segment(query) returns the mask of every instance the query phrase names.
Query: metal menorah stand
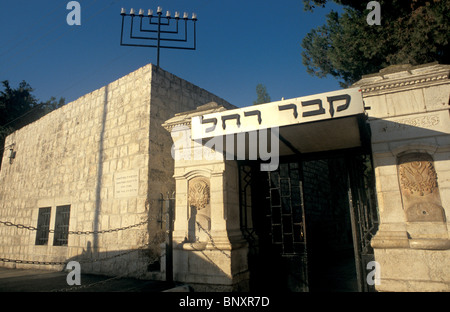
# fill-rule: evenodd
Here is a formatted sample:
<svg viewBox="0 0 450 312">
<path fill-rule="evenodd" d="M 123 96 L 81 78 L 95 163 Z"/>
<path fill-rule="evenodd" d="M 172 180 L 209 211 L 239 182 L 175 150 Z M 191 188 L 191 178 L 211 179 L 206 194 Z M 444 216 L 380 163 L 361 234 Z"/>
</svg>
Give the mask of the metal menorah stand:
<svg viewBox="0 0 450 312">
<path fill-rule="evenodd" d="M 197 17 L 195 13 L 192 14 L 192 18 L 189 18 L 187 13 L 184 13 L 182 19 L 177 11 L 173 18 L 168 10 L 165 17 L 162 16 L 162 8 L 158 7 L 156 15 L 153 15 L 153 10 L 149 9 L 147 15 L 144 15 L 144 11 L 140 9 L 137 15 L 132 7 L 128 15 L 122 7 L 121 13 L 122 19 L 120 46 L 127 46 L 150 47 L 157 48 L 157 63 L 158 69 L 160 62 L 160 49 L 164 48 L 169 49 L 196 50 L 196 25 Z M 130 33 L 128 42 L 124 43 L 124 31 L 125 17 L 130 17 Z M 189 41 L 188 30 L 193 31 L 193 38 Z M 188 27 L 188 22 L 193 22 L 193 27 Z M 137 26 L 139 22 L 139 32 L 135 34 Z M 144 44 L 143 41 L 150 41 L 153 43 Z M 170 42 L 173 44 L 160 44 L 163 42 Z M 134 20 L 136 16 L 139 20 L 138 22 Z M 156 33 L 156 37 L 151 35 Z"/>
</svg>

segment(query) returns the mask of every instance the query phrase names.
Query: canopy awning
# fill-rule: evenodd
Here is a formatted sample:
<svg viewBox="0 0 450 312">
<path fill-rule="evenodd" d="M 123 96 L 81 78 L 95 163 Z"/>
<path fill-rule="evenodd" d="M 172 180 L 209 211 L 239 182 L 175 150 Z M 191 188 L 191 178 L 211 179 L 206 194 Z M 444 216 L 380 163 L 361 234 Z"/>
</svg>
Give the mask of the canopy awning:
<svg viewBox="0 0 450 312">
<path fill-rule="evenodd" d="M 357 88 L 352 88 L 263 104 L 229 110 L 218 111 L 192 117 L 191 126 L 191 139 L 205 143 L 210 139 L 222 137 L 224 150 L 235 155 L 239 154 L 239 143 L 245 137 L 246 156 L 252 145 L 261 144 L 261 132 L 268 132 L 267 145 L 271 148 L 270 134 L 278 136 L 279 156 L 327 151 L 358 147 L 362 145 L 362 138 L 365 134 L 361 132 L 361 121 L 364 114 L 364 107 L 361 90 Z M 230 147 L 230 142 L 234 142 L 233 148 Z"/>
</svg>

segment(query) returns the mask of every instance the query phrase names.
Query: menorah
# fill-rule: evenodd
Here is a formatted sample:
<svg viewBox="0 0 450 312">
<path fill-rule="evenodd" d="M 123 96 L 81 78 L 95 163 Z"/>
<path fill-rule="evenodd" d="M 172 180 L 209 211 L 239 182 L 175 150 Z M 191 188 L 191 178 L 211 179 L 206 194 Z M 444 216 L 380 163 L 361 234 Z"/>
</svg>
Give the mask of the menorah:
<svg viewBox="0 0 450 312">
<path fill-rule="evenodd" d="M 130 13 L 128 15 L 123 7 L 121 10 L 122 21 L 120 46 L 132 46 L 157 48 L 157 63 L 158 69 L 160 62 L 160 49 L 171 49 L 196 50 L 196 27 L 197 15 L 192 12 L 192 18 L 188 18 L 188 13 L 184 12 L 182 19 L 179 12 L 175 12 L 174 18 L 168 10 L 166 16 L 162 16 L 162 8 L 158 6 L 156 16 L 153 14 L 153 10 L 149 9 L 147 15 L 144 15 L 144 10 L 140 8 L 137 16 L 133 8 L 130 9 Z M 125 18 L 130 16 L 130 33 L 129 38 L 131 41 L 126 43 L 123 41 Z M 193 21 L 193 36 L 192 40 L 188 40 L 188 21 Z M 134 34 L 134 30 L 136 22 L 135 17 L 139 17 L 139 30 L 138 34 Z M 143 44 L 142 41 L 152 41 L 152 44 Z M 174 44 L 160 44 L 163 42 L 171 42 Z M 143 21 L 148 19 L 148 23 Z M 151 35 L 156 33 L 156 37 Z M 184 24 L 182 27 L 178 24 Z"/>
</svg>

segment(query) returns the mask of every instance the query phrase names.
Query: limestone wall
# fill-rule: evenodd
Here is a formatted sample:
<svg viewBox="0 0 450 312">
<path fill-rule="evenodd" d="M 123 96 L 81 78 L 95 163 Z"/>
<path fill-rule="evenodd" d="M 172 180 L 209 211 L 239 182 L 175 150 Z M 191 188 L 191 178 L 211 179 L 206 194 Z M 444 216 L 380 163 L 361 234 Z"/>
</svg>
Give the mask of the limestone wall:
<svg viewBox="0 0 450 312">
<path fill-rule="evenodd" d="M 11 165 L 5 155 L 0 176 L 0 219 L 37 227 L 38 208 L 51 207 L 50 229 L 54 229 L 56 205 L 71 205 L 69 229 L 73 231 L 100 231 L 136 224 L 148 218 L 146 205 L 149 152 L 150 95 L 151 67 L 147 66 L 78 99 L 51 113 L 7 137 L 6 145 L 14 143 L 16 156 Z M 53 233 L 49 234 L 48 245 L 35 246 L 36 231 L 0 226 L 0 254 L 6 258 L 39 261 L 64 261 L 72 258 L 76 260 L 81 256 L 95 259 L 106 256 L 110 253 L 140 247 L 148 241 L 145 225 L 131 230 L 94 235 L 69 235 L 68 246 L 53 246 Z M 121 196 L 115 193 L 115 178 L 126 171 L 136 177 L 134 184 L 137 190 Z M 113 263 L 109 262 L 97 263 L 97 269 L 103 272 L 110 271 Z M 58 269 L 62 266 L 40 265 L 42 269 Z M 90 264 L 82 266 L 82 271 L 90 270 Z"/>
<path fill-rule="evenodd" d="M 353 248 L 349 231 L 351 230 L 347 193 L 348 190 L 346 180 L 344 180 L 346 167 L 343 159 L 323 159 L 325 160 L 307 161 L 303 162 L 303 193 L 305 209 L 305 215 L 307 227 L 307 234 L 308 248 L 315 250 L 313 252 L 309 251 L 309 256 L 316 252 L 320 254 L 326 250 L 327 254 L 331 251 L 335 252 Z"/>
<path fill-rule="evenodd" d="M 407 66 L 395 66 L 365 77 L 355 85 L 361 87 L 366 107 L 369 107 L 369 121 L 372 133 L 372 144 L 380 222 L 379 230 L 372 242 L 375 252 L 375 260 L 381 264 L 381 284 L 376 286 L 379 291 L 421 291 L 450 290 L 450 233 L 450 114 L 450 94 L 449 65 L 429 64 L 415 67 Z"/>
<path fill-rule="evenodd" d="M 160 210 L 158 200 L 161 193 L 166 197 L 168 192 L 171 193 L 175 191 L 174 168 L 174 161 L 171 155 L 172 139 L 170 133 L 161 126 L 165 121 L 171 118 L 176 114 L 194 110 L 199 106 L 203 105 L 210 102 L 215 102 L 227 108 L 235 108 L 231 104 L 207 91 L 180 78 L 168 72 L 153 67 L 152 71 L 151 94 L 151 105 L 150 110 L 152 118 L 150 123 L 149 152 L 150 158 L 148 166 L 149 170 L 149 189 L 153 190 L 149 194 L 149 199 L 151 206 L 156 208 L 155 213 Z"/>
<path fill-rule="evenodd" d="M 180 282 L 188 283 L 196 291 L 243 291 L 248 290 L 248 248 L 240 230 L 239 213 L 239 184 L 238 167 L 236 161 L 230 160 L 225 160 L 222 154 L 200 144 L 191 142 L 189 137 L 189 144 L 179 146 L 180 157 L 175 158 L 176 197 L 173 239 L 174 279 Z M 179 143 L 180 138 L 188 138 L 192 117 L 220 111 L 225 109 L 216 102 L 199 107 L 194 111 L 176 116 L 167 121 L 164 126 L 173 137 L 173 141 Z M 201 155 L 206 156 L 197 158 L 193 155 Z"/>
<path fill-rule="evenodd" d="M 82 272 L 92 272 L 110 274 L 127 274 L 135 276 L 160 276 L 147 271 L 148 262 L 160 256 L 161 225 L 157 222 L 160 204 L 160 193 L 174 192 L 173 171 L 173 160 L 170 153 L 172 143 L 169 133 L 161 127 L 162 123 L 176 113 L 193 109 L 197 106 L 212 101 L 220 102 L 224 105 L 232 106 L 214 95 L 150 64 L 129 74 L 58 109 L 7 137 L 5 146 L 12 144 L 16 155 L 11 164 L 5 152 L 0 173 L 0 220 L 37 227 L 39 207 L 51 207 L 50 230 L 54 229 L 56 205 L 71 205 L 69 231 L 102 231 L 125 227 L 149 221 L 145 224 L 128 229 L 98 234 L 70 234 L 67 246 L 53 246 L 53 233 L 49 234 L 48 245 L 35 245 L 36 232 L 0 224 L 0 258 L 47 262 L 64 262 L 70 259 L 80 261 Z M 0 265 L 49 269 L 62 269 L 62 265 L 12 263 L 1 261 Z M 91 261 L 105 257 L 111 260 Z M 150 251 L 139 250 L 151 246 Z"/>
</svg>

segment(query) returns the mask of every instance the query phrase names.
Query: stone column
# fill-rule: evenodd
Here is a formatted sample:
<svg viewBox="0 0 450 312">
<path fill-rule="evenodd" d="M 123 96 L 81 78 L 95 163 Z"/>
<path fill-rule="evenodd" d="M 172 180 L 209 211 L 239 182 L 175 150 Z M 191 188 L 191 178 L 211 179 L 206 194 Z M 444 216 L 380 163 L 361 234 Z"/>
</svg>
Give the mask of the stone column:
<svg viewBox="0 0 450 312">
<path fill-rule="evenodd" d="M 380 222 L 379 230 L 371 242 L 375 253 L 375 259 L 379 264 L 381 281 L 375 288 L 380 291 L 450 291 L 450 237 L 449 233 L 450 199 L 450 137 L 449 96 L 450 92 L 449 65 L 430 64 L 421 66 L 391 66 L 375 74 L 366 76 L 354 85 L 361 87 L 366 107 L 370 107 L 369 118 L 372 134 L 372 149 L 375 169 L 377 194 Z"/>
<path fill-rule="evenodd" d="M 196 291 L 243 291 L 248 290 L 248 273 L 247 258 L 248 248 L 240 230 L 239 216 L 238 167 L 235 161 L 224 160 L 223 155 L 214 152 L 211 148 L 190 139 L 190 123 L 192 117 L 225 109 L 214 103 L 200 107 L 195 111 L 177 115 L 163 125 L 171 134 L 174 141 L 174 156 L 176 188 L 176 196 L 175 219 L 173 236 L 174 244 L 174 280 L 189 283 Z"/>
</svg>

